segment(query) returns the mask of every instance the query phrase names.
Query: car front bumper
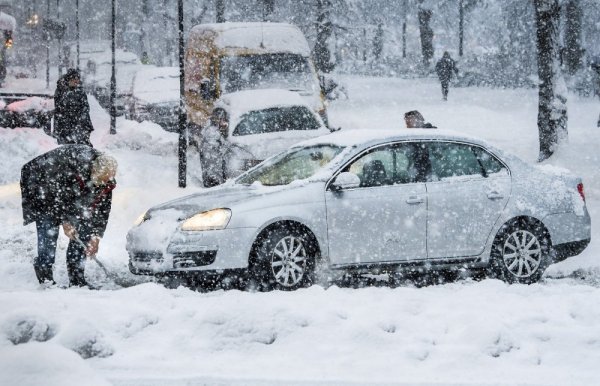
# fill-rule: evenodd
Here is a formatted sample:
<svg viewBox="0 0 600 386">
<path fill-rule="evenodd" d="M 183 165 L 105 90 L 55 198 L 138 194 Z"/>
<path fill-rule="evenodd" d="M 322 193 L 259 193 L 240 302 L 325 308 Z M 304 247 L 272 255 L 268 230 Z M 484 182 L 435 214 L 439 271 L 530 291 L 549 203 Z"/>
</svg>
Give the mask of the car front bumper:
<svg viewBox="0 0 600 386">
<path fill-rule="evenodd" d="M 217 271 L 233 269 L 244 269 L 248 267 L 249 254 L 256 231 L 254 228 L 240 228 L 194 232 L 189 232 L 178 230 L 174 233 L 167 245 L 163 250 L 156 248 L 148 248 L 144 242 L 145 236 L 137 233 L 135 228 L 129 232 L 127 239 L 127 248 L 129 255 L 129 267 L 131 272 L 135 274 L 148 274 L 152 275 L 176 272 L 186 272 Z"/>
</svg>

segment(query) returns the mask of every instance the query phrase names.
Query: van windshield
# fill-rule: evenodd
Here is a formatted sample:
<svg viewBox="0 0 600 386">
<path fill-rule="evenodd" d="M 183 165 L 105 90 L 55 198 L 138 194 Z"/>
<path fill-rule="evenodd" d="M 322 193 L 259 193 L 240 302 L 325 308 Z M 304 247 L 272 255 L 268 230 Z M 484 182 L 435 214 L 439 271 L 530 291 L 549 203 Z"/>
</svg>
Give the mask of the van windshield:
<svg viewBox="0 0 600 386">
<path fill-rule="evenodd" d="M 237 56 L 223 56 L 220 60 L 220 84 L 222 93 L 227 93 L 251 89 L 277 88 L 309 93 L 315 93 L 315 83 L 307 58 L 297 54 L 278 53 L 260 54 Z"/>
</svg>

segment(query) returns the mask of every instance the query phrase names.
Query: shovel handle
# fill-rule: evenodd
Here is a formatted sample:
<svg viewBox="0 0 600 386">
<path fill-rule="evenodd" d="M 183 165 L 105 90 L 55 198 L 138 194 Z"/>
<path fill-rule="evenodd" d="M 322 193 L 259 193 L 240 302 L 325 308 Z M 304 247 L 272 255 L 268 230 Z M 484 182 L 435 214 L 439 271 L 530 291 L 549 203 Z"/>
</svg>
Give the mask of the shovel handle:
<svg viewBox="0 0 600 386">
<path fill-rule="evenodd" d="M 104 272 L 107 276 L 110 276 L 110 273 L 101 261 L 99 261 L 95 255 L 92 255 L 88 257 L 95 262 Z M 85 243 L 78 237 L 73 238 L 82 248 L 86 249 L 87 247 Z"/>
</svg>

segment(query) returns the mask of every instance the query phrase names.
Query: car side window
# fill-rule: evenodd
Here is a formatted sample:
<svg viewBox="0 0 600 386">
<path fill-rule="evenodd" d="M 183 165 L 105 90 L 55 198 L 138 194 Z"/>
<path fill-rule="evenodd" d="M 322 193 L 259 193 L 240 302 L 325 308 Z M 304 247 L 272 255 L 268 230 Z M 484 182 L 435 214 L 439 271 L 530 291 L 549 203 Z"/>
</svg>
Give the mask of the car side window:
<svg viewBox="0 0 600 386">
<path fill-rule="evenodd" d="M 360 187 L 366 187 L 383 186 L 416 182 L 422 180 L 418 162 L 415 162 L 417 149 L 416 145 L 408 143 L 402 143 L 400 144 L 390 145 L 377 148 L 365 154 L 350 164 L 344 171 L 348 171 L 357 175 L 361 182 Z"/>
<path fill-rule="evenodd" d="M 465 144 L 442 142 L 433 142 L 428 145 L 431 169 L 429 181 L 442 181 L 453 177 L 472 176 L 477 176 L 484 177 L 484 170 L 473 147 Z"/>
<path fill-rule="evenodd" d="M 495 157 L 483 149 L 481 148 L 475 148 L 475 151 L 480 162 L 485 172 L 486 176 L 502 174 L 503 175 L 507 175 L 508 171 L 504 165 Z"/>
</svg>

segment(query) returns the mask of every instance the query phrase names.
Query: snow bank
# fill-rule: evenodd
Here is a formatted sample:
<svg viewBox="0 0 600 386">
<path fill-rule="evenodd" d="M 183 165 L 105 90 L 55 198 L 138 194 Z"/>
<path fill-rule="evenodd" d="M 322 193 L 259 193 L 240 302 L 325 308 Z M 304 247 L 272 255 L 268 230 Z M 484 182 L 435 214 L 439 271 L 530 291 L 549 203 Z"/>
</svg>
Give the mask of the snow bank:
<svg viewBox="0 0 600 386">
<path fill-rule="evenodd" d="M 52 344 L 29 343 L 29 344 L 0 348 L 0 384 L 5 385 L 34 386 L 79 386 L 83 385 L 90 386 L 111 386 L 109 382 L 103 378 L 88 364 L 75 353 L 58 345 Z"/>
</svg>

